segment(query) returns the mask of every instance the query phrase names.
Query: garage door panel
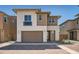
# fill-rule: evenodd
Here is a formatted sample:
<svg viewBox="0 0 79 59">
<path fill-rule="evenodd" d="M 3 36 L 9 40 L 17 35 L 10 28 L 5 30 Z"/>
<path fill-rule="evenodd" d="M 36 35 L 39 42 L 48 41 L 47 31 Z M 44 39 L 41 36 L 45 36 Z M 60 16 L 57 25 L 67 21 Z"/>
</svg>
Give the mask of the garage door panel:
<svg viewBox="0 0 79 59">
<path fill-rule="evenodd" d="M 22 31 L 22 41 L 25 42 L 29 42 L 27 43 L 32 42 L 43 42 L 43 32 L 41 31 Z"/>
</svg>

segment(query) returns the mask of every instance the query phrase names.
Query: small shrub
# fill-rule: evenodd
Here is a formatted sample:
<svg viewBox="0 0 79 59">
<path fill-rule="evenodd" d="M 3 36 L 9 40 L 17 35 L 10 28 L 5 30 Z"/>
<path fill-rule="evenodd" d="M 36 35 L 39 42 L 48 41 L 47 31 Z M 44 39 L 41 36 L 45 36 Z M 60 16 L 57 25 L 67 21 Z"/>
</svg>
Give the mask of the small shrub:
<svg viewBox="0 0 79 59">
<path fill-rule="evenodd" d="M 62 41 L 62 43 L 67 44 L 71 44 L 71 41 L 68 39 L 66 39 Z"/>
</svg>

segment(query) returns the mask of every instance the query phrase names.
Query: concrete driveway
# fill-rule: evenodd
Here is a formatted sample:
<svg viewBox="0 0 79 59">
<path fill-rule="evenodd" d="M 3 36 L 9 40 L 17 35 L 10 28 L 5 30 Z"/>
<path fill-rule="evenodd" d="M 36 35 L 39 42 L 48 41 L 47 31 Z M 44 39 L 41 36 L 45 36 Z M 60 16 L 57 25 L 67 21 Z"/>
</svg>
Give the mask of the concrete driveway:
<svg viewBox="0 0 79 59">
<path fill-rule="evenodd" d="M 56 45 L 17 45 L 14 44 L 0 48 L 0 54 L 70 54 L 68 52 L 62 49 Z"/>
<path fill-rule="evenodd" d="M 0 48 L 0 50 L 40 50 L 53 49 L 62 49 L 60 48 L 56 45 L 11 45 L 9 46 L 8 46 Z"/>
<path fill-rule="evenodd" d="M 79 54 L 79 44 L 75 45 L 68 45 L 70 44 L 65 45 L 61 45 L 57 43 L 16 43 L 13 41 L 8 41 L 10 42 L 1 43 L 0 46 L 0 54 Z"/>
<path fill-rule="evenodd" d="M 63 45 L 66 47 L 73 50 L 77 51 L 79 54 L 79 44 L 75 45 Z"/>
</svg>

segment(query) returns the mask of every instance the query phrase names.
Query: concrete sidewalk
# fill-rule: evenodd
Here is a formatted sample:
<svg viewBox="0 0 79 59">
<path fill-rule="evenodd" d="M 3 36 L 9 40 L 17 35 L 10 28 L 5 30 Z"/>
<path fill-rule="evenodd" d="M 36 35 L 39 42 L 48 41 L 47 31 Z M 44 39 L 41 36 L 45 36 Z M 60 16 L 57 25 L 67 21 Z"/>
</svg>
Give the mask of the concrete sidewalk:
<svg viewBox="0 0 79 59">
<path fill-rule="evenodd" d="M 66 47 L 77 52 L 78 54 L 79 52 L 79 44 L 75 45 L 63 45 Z"/>
<path fill-rule="evenodd" d="M 0 50 L 0 54 L 69 54 L 69 53 L 63 50 L 59 49 L 50 49 L 52 50 L 48 49 L 46 50 Z"/>
<path fill-rule="evenodd" d="M 0 43 L 0 48 L 11 45 L 15 43 L 15 41 L 8 41 L 10 42 Z"/>
<path fill-rule="evenodd" d="M 70 53 L 71 54 L 79 54 L 79 52 L 75 50 L 71 49 L 64 45 L 59 45 L 57 46 L 64 50 Z"/>
</svg>

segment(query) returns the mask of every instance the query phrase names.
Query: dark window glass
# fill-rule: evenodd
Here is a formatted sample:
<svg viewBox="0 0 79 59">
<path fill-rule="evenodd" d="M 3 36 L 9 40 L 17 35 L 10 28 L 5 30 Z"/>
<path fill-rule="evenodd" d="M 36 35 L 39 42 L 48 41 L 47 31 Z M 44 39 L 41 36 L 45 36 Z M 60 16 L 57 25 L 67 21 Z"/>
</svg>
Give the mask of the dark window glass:
<svg viewBox="0 0 79 59">
<path fill-rule="evenodd" d="M 40 14 L 39 16 L 39 20 L 42 20 L 42 18 Z"/>
<path fill-rule="evenodd" d="M 31 15 L 25 15 L 25 20 L 23 21 L 30 22 L 31 22 Z"/>
<path fill-rule="evenodd" d="M 28 26 L 32 25 L 32 22 L 24 22 L 23 25 L 28 25 Z"/>
<path fill-rule="evenodd" d="M 52 22 L 55 22 L 55 19 L 52 19 Z"/>
<path fill-rule="evenodd" d="M 51 23 L 51 20 L 49 20 L 49 23 Z"/>
<path fill-rule="evenodd" d="M 31 19 L 31 15 L 25 15 L 24 18 L 24 23 L 22 24 L 27 25 L 32 25 Z"/>
<path fill-rule="evenodd" d="M 7 22 L 7 17 L 4 17 L 4 22 Z"/>
<path fill-rule="evenodd" d="M 49 17 L 48 22 L 51 23 L 51 18 L 50 19 Z"/>
</svg>

